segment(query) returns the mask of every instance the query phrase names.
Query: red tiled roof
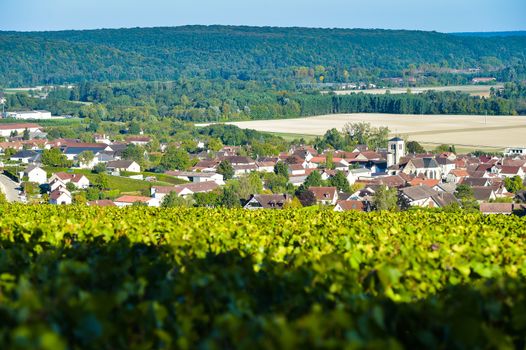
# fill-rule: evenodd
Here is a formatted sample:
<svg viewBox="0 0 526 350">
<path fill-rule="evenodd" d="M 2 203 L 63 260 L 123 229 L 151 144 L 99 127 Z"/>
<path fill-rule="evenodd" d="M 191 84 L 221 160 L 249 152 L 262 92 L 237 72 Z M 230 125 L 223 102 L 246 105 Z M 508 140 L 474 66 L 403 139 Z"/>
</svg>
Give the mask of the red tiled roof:
<svg viewBox="0 0 526 350">
<path fill-rule="evenodd" d="M 342 208 L 342 210 L 346 211 L 350 210 L 365 211 L 366 205 L 365 207 L 365 202 L 356 200 L 341 200 L 343 201 L 338 201 L 337 204 L 338 205 Z"/>
<path fill-rule="evenodd" d="M 37 124 L 33 123 L 7 123 L 5 124 L 0 124 L 0 130 L 22 129 L 39 128 L 41 128 L 41 126 Z"/>
<path fill-rule="evenodd" d="M 128 195 L 124 195 L 116 199 L 115 202 L 126 203 L 134 203 L 139 202 L 146 203 L 152 199 L 151 197 L 137 196 Z"/>
</svg>

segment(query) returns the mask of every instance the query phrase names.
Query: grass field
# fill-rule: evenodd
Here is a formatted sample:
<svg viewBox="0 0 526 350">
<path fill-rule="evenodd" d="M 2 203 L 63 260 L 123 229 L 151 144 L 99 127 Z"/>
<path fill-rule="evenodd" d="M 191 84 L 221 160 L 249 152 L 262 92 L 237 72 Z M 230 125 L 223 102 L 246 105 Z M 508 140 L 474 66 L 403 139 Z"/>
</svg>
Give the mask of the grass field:
<svg viewBox="0 0 526 350">
<path fill-rule="evenodd" d="M 331 128 L 342 129 L 347 122 L 367 122 L 374 126 L 388 126 L 392 135 L 404 136 L 409 139 L 428 144 L 452 144 L 470 149 L 479 148 L 500 149 L 512 146 L 519 146 L 526 147 L 526 117 L 518 116 L 478 116 L 456 115 L 412 115 L 356 113 L 358 114 L 347 114 L 329 115 L 291 119 L 238 122 L 229 123 L 239 127 L 274 133 L 279 135 L 292 134 L 296 138 L 303 135 L 322 135 Z"/>
<path fill-rule="evenodd" d="M 494 85 L 473 85 L 451 86 L 422 87 L 417 87 L 409 88 L 410 92 L 415 94 L 422 93 L 428 91 L 437 91 L 441 92 L 446 91 L 458 91 L 462 92 L 467 93 L 473 96 L 490 97 L 490 89 L 493 88 L 498 89 L 504 86 L 501 84 L 496 84 Z M 408 92 L 408 88 L 401 87 L 399 88 L 376 89 L 356 90 L 349 90 L 335 91 L 335 94 L 340 95 L 345 95 L 349 94 L 362 92 L 368 94 L 385 94 L 387 90 L 392 94 L 400 94 Z"/>
</svg>

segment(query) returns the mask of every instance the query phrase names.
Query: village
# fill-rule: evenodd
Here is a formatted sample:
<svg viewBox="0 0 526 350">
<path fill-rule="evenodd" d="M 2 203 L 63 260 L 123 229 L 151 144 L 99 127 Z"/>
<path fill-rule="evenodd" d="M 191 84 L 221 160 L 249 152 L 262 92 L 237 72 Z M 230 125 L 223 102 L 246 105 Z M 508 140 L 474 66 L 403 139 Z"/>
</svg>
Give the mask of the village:
<svg viewBox="0 0 526 350">
<path fill-rule="evenodd" d="M 357 144 L 351 152 L 328 148 L 319 152 L 309 144 L 292 144 L 289 151 L 274 155 L 260 155 L 255 159 L 244 154 L 240 146 L 223 146 L 218 150 L 211 150 L 205 142 L 195 139 L 196 151 L 188 156 L 192 162 L 186 169 L 165 169 L 161 174 L 144 169 L 128 155 L 131 147 L 149 157 L 148 146 L 152 141 L 152 137 L 145 135 L 126 136 L 118 141 L 104 134 L 94 134 L 91 142 L 74 139 L 60 139 L 48 140 L 45 128 L 35 123 L 16 122 L 0 124 L 0 166 L 3 173 L 0 177 L 0 188 L 9 201 L 28 203 L 47 203 L 56 205 L 85 204 L 91 206 L 208 206 L 244 207 L 249 210 L 270 209 L 319 205 L 337 211 L 367 211 L 387 209 L 404 210 L 412 208 L 459 208 L 479 210 L 486 214 L 523 214 L 526 207 L 526 148 L 509 148 L 501 155 L 471 155 L 455 154 L 452 150 L 435 153 L 410 153 L 407 149 L 407 141 L 399 137 L 390 137 L 387 148 L 370 149 L 365 145 Z M 182 148 L 178 145 L 160 144 L 157 156 L 165 156 L 170 148 Z"/>
</svg>

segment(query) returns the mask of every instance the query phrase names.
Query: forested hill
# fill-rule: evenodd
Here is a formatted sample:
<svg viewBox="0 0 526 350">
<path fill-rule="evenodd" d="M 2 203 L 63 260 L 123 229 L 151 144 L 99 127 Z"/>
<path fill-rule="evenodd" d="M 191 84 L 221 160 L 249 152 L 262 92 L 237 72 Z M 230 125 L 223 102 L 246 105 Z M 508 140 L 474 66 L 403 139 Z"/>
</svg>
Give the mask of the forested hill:
<svg viewBox="0 0 526 350">
<path fill-rule="evenodd" d="M 48 32 L 0 32 L 0 85 L 12 86 L 76 82 L 88 80 L 107 81 L 132 80 L 169 80 L 200 75 L 206 78 L 227 78 L 234 76 L 242 80 L 338 82 L 398 77 L 404 74 L 426 71 L 446 73 L 453 68 L 460 69 L 479 67 L 493 75 L 510 67 L 522 74 L 526 65 L 526 41 L 524 37 L 468 37 L 430 32 L 408 31 L 250 27 L 218 26 L 185 26 L 183 27 L 116 29 Z"/>
</svg>

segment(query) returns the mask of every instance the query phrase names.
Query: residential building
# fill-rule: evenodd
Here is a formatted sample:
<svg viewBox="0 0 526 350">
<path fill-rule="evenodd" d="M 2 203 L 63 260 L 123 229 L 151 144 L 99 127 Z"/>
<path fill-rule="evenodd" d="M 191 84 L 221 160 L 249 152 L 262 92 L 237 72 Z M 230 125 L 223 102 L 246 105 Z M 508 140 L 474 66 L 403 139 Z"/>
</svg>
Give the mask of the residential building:
<svg viewBox="0 0 526 350">
<path fill-rule="evenodd" d="M 291 196 L 287 194 L 257 194 L 251 196 L 250 200 L 245 204 L 244 208 L 249 210 L 266 209 L 283 209 L 284 205 L 292 200 Z"/>
<path fill-rule="evenodd" d="M 334 205 L 337 203 L 338 197 L 338 192 L 336 187 L 309 187 L 309 191 L 313 192 L 314 196 L 315 196 L 317 203 L 325 205 Z"/>
<path fill-rule="evenodd" d="M 30 182 L 38 183 L 39 185 L 47 183 L 47 172 L 38 166 L 33 164 L 27 167 L 22 173 L 21 179 L 22 178 L 27 178 L 27 181 Z"/>
<path fill-rule="evenodd" d="M 107 162 L 106 166 L 109 171 L 118 172 L 131 172 L 138 173 L 142 170 L 141 169 L 140 165 L 134 161 L 128 160 L 118 160 L 114 161 L 111 161 Z"/>
</svg>

